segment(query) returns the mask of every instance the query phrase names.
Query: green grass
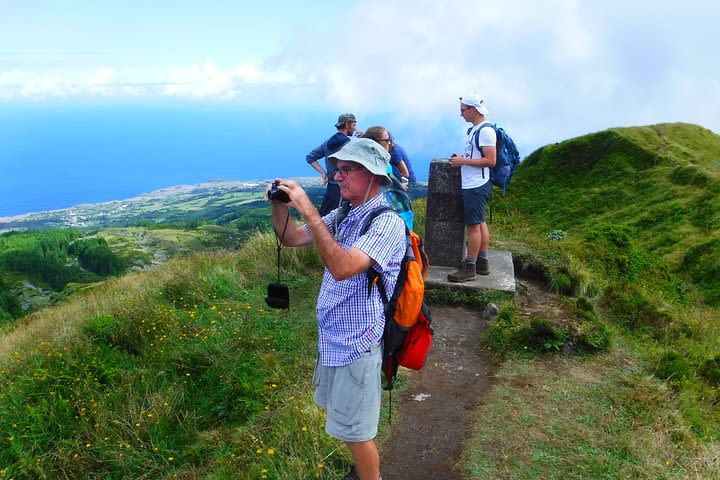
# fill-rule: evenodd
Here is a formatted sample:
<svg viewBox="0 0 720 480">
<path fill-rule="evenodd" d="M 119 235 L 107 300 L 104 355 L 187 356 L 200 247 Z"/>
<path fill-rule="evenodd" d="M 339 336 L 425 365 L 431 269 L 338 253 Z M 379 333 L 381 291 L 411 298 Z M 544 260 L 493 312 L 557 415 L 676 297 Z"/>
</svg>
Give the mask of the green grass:
<svg viewBox="0 0 720 480">
<path fill-rule="evenodd" d="M 719 475 L 720 397 L 717 353 L 720 349 L 720 313 L 717 308 L 720 283 L 720 194 L 720 137 L 700 127 L 683 123 L 603 131 L 541 148 L 529 156 L 515 174 L 508 198 L 495 201 L 492 248 L 512 250 L 518 271 L 547 283 L 552 290 L 567 297 L 564 303 L 553 304 L 544 318 L 519 316 L 517 300 L 500 303 L 500 315 L 483 334 L 482 344 L 506 360 L 501 369 L 500 382 L 478 416 L 477 431 L 465 457 L 470 478 L 713 478 Z M 582 355 L 571 360 L 554 354 L 553 341 L 572 339 Z M 526 384 L 522 387 L 512 379 L 521 376 Z"/>
<path fill-rule="evenodd" d="M 504 293 L 472 294 L 434 288 L 427 293 L 430 300 L 482 308 L 493 301 L 501 312 L 483 336 L 483 344 L 502 360 L 493 389 L 477 408 L 472 438 L 465 444 L 462 466 L 468 478 L 713 478 L 720 475 L 717 459 L 720 452 L 720 317 L 717 304 L 718 241 L 720 237 L 719 136 L 693 125 L 675 124 L 605 131 L 542 148 L 530 156 L 516 172 L 508 198 L 495 201 L 492 248 L 512 250 L 518 272 L 545 282 L 552 292 L 539 311 Z M 324 413 L 312 403 L 311 378 L 316 346 L 315 302 L 320 276 L 320 261 L 313 249 L 283 249 L 283 280 L 291 286 L 291 310 L 284 312 L 266 310 L 263 301 L 265 284 L 275 280 L 275 244 L 272 235 L 257 233 L 236 253 L 203 254 L 174 260 L 152 271 L 134 273 L 84 289 L 62 304 L 5 327 L 0 345 L 0 478 L 340 478 L 350 463 L 345 447 L 324 433 Z M 156 243 L 180 241 L 179 233 L 157 231 Z M 417 201 L 416 231 L 424 231 L 424 202 Z M 559 353 L 572 341 L 579 354 L 569 357 Z M 203 225 L 201 235 L 229 233 Z"/>
<path fill-rule="evenodd" d="M 670 395 L 666 384 L 645 374 L 622 346 L 612 354 L 575 358 L 517 359 L 505 361 L 496 376 L 496 384 L 476 414 L 478 421 L 465 453 L 466 478 L 476 479 L 495 478 L 529 479 L 540 478 L 614 479 L 659 478 L 715 478 L 720 472 L 717 462 L 718 443 L 699 441 L 677 412 L 679 402 Z"/>
<path fill-rule="evenodd" d="M 66 322 L 63 334 L 48 333 L 23 337 L 22 326 L 11 333 L 8 348 L 0 353 L 0 478 L 129 478 L 182 476 L 188 478 L 312 478 L 336 478 L 348 465 L 347 451 L 324 433 L 324 413 L 312 403 L 310 383 L 316 347 L 315 296 L 319 279 L 319 259 L 310 249 L 283 251 L 292 304 L 289 311 L 271 311 L 264 306 L 264 285 L 273 279 L 274 241 L 268 234 L 255 237 L 240 255 L 205 255 L 170 262 L 163 271 L 131 275 L 103 287 L 117 296 L 111 299 L 97 289 L 70 301 L 66 308 L 78 316 Z M 93 301 L 97 294 L 105 299 L 101 306 Z M 36 329 L 44 318 L 37 317 Z"/>
</svg>

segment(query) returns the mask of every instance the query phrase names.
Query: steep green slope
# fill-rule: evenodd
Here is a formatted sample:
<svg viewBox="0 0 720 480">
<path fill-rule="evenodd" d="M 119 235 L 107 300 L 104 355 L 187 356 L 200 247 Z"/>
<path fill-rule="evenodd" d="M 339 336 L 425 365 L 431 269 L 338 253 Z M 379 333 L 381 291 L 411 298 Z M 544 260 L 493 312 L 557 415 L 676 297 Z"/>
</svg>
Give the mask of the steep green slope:
<svg viewBox="0 0 720 480">
<path fill-rule="evenodd" d="M 564 294 L 560 303 L 537 306 L 540 298 L 531 299 L 529 313 L 520 299 L 501 305 L 498 318 L 484 331 L 481 344 L 506 359 L 496 377 L 499 382 L 478 412 L 479 421 L 466 453 L 469 478 L 549 478 L 557 476 L 588 478 L 717 478 L 720 431 L 720 194 L 720 136 L 700 127 L 686 124 L 664 124 L 652 126 L 610 129 L 544 147 L 532 153 L 517 169 L 507 198 L 496 198 L 490 248 L 511 250 L 520 272 L 544 277 L 555 291 Z M 581 354 L 562 361 L 537 356 L 560 349 Z M 593 357 L 582 353 L 595 350 Z M 583 432 L 585 425 L 595 430 Z"/>
<path fill-rule="evenodd" d="M 720 136 L 698 126 L 685 124 L 662 124 L 653 126 L 609 129 L 535 150 L 518 168 L 507 198 L 495 201 L 496 215 L 491 229 L 493 248 L 511 249 L 521 269 L 542 274 L 556 291 L 566 294 L 575 314 L 574 327 L 559 337 L 586 330 L 606 344 L 632 344 L 647 373 L 665 381 L 677 391 L 678 408 L 692 430 L 702 438 L 718 438 L 720 363 L 720 166 Z M 520 332 L 537 330 L 532 322 L 527 325 L 510 314 L 506 320 L 488 328 L 485 345 L 501 351 L 527 344 L 515 341 Z"/>
<path fill-rule="evenodd" d="M 499 202 L 502 210 L 516 212 L 528 217 L 529 228 L 542 235 L 558 229 L 585 245 L 575 252 L 589 263 L 598 265 L 616 260 L 607 248 L 636 249 L 643 258 L 620 260 L 619 270 L 649 270 L 653 278 L 659 271 L 676 273 L 702 291 L 708 304 L 720 305 L 720 201 L 720 136 L 698 126 L 686 124 L 661 124 L 653 126 L 611 129 L 543 147 L 530 155 L 516 171 L 508 201 Z"/>
</svg>

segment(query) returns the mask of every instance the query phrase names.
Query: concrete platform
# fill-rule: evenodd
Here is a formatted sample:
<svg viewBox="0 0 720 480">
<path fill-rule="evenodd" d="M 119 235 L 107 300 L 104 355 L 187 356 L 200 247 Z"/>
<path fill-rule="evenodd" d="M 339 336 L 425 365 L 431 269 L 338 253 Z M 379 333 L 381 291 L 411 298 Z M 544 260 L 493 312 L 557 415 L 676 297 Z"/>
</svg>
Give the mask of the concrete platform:
<svg viewBox="0 0 720 480">
<path fill-rule="evenodd" d="M 456 267 L 433 266 L 432 263 L 425 283 L 431 286 L 437 286 L 457 288 L 471 290 L 496 290 L 515 293 L 515 284 L 514 269 L 512 259 L 512 255 L 510 251 L 489 251 L 489 257 L 490 275 L 485 276 L 481 275 L 477 275 L 476 280 L 459 283 L 452 283 L 447 280 L 447 275 L 455 271 Z"/>
</svg>

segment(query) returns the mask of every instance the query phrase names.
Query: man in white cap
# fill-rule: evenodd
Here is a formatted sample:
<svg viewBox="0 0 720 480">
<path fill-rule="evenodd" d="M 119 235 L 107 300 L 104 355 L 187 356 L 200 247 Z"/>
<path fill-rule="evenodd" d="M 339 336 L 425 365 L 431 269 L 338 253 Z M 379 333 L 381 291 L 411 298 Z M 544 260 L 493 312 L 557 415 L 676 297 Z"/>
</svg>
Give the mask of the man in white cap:
<svg viewBox="0 0 720 480">
<path fill-rule="evenodd" d="M 379 457 L 375 442 L 379 418 L 381 393 L 382 338 L 385 321 L 383 304 L 377 287 L 368 292 L 367 270 L 372 267 L 380 272 L 389 297 L 394 290 L 405 249 L 405 227 L 402 219 L 392 211 L 381 213 L 371 222 L 366 232 L 362 233 L 369 215 L 379 208 L 388 205 L 380 187 L 389 180 L 387 172 L 390 155 L 387 150 L 373 140 L 361 138 L 349 143 L 328 158 L 336 169 L 335 179 L 338 183 L 342 198 L 349 201 L 350 210 L 336 209 L 322 218 L 300 185 L 292 181 L 277 180 L 279 189 L 288 193 L 291 202 L 272 201 L 273 225 L 284 246 L 299 246 L 313 244 L 318 251 L 325 267 L 317 305 L 317 315 L 319 335 L 319 353 L 314 376 L 314 401 L 327 411 L 326 430 L 329 435 L 346 442 L 355 464 L 344 479 L 376 480 L 380 478 Z M 299 211 L 305 223 L 288 222 L 289 206 Z"/>
<path fill-rule="evenodd" d="M 338 207 L 340 200 L 340 194 L 337 182 L 335 180 L 335 169 L 328 157 L 339 150 L 349 141 L 356 130 L 356 119 L 354 115 L 350 113 L 340 114 L 334 128 L 338 131 L 320 145 L 309 152 L 306 156 L 306 162 L 312 166 L 317 172 L 321 174 L 323 182 L 327 185 L 322 204 L 319 209 L 321 217 Z M 325 158 L 325 169 L 318 163 L 321 158 Z"/>
<path fill-rule="evenodd" d="M 467 232 L 467 253 L 466 258 L 459 269 L 447 277 L 450 282 L 461 282 L 474 280 L 477 274 L 489 275 L 488 251 L 490 235 L 486 222 L 486 206 L 492 190 L 490 179 L 490 168 L 494 167 L 496 162 L 496 132 L 484 118 L 489 112 L 482 97 L 476 93 L 460 97 L 460 114 L 465 120 L 473 125 L 468 131 L 464 154 L 453 154 L 449 160 L 452 166 L 460 168 L 464 215 L 464 221 Z"/>
</svg>

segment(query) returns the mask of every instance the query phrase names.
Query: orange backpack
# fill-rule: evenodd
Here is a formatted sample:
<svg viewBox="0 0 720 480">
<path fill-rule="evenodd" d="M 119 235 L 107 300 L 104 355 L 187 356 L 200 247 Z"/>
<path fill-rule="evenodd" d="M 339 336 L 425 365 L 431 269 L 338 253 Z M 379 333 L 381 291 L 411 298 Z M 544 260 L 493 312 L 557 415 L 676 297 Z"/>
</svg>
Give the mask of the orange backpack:
<svg viewBox="0 0 720 480">
<path fill-rule="evenodd" d="M 406 233 L 406 251 L 401 263 L 401 269 L 392 295 L 389 299 L 380 274 L 372 267 L 368 272 L 368 295 L 370 295 L 373 285 L 377 285 L 383 301 L 385 314 L 385 325 L 383 337 L 384 352 L 382 369 L 387 382 L 386 390 L 392 390 L 399 365 L 416 370 L 421 369 L 424 365 L 427 354 L 432 342 L 433 329 L 430 311 L 424 299 L 425 281 L 429 268 L 429 264 L 422 239 L 414 232 L 405 227 Z M 385 205 L 370 213 L 363 229 L 363 233 L 367 232 L 372 221 L 379 215 L 387 211 L 394 211 Z"/>
</svg>

